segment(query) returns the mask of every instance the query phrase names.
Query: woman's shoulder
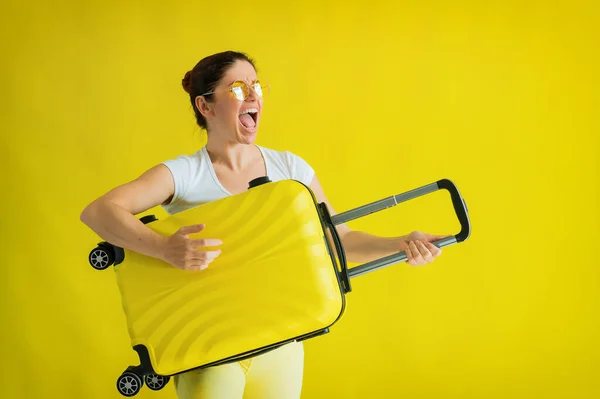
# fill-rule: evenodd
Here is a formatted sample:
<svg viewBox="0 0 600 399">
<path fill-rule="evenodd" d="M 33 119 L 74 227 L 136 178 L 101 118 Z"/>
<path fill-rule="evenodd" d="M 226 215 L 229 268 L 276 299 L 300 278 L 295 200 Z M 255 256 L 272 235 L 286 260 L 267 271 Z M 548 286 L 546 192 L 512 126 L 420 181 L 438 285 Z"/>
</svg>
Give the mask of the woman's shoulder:
<svg viewBox="0 0 600 399">
<path fill-rule="evenodd" d="M 264 154 L 272 158 L 280 161 L 285 163 L 289 165 L 297 162 L 304 159 L 302 157 L 292 150 L 281 150 L 268 147 L 258 146 Z"/>
<path fill-rule="evenodd" d="M 191 179 L 199 174 L 203 174 L 208 165 L 205 159 L 204 147 L 192 152 L 174 154 L 160 162 L 169 168 L 172 173 L 184 176 L 187 179 Z"/>
<path fill-rule="evenodd" d="M 310 183 L 314 174 L 314 170 L 304 158 L 292 150 L 280 150 L 259 146 L 268 161 L 283 172 L 287 178 L 303 181 L 306 185 Z"/>
</svg>

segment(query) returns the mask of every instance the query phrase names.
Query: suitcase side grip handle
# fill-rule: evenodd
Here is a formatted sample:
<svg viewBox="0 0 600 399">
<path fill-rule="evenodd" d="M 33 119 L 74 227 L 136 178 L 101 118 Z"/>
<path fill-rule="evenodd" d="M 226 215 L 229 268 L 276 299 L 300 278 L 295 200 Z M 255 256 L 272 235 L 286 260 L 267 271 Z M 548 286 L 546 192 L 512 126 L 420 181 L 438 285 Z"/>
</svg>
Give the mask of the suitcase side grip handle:
<svg viewBox="0 0 600 399">
<path fill-rule="evenodd" d="M 345 293 L 351 292 L 351 286 L 350 281 L 345 254 L 339 235 L 332 220 L 330 213 L 325 203 L 320 203 L 321 215 L 327 228 L 331 233 L 332 239 L 334 244 L 335 250 L 338 255 L 338 258 L 340 262 L 340 267 L 341 271 L 338 271 L 336 266 L 336 272 L 338 272 Z"/>
</svg>

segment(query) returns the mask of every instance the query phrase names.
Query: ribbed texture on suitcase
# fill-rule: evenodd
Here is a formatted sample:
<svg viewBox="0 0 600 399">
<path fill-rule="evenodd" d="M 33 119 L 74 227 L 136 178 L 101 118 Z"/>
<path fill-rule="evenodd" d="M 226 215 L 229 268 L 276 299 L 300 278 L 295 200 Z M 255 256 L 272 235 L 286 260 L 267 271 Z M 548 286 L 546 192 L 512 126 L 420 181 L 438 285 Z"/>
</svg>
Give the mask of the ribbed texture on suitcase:
<svg viewBox="0 0 600 399">
<path fill-rule="evenodd" d="M 203 205 L 152 223 L 147 226 L 164 235 L 172 234 L 183 225 L 206 223 L 205 231 L 191 236 L 217 238 L 223 240 L 222 254 L 203 271 L 186 271 L 175 268 L 161 261 L 129 251 L 125 251 L 125 260 L 115 270 L 132 345 L 146 345 L 153 367 L 158 374 L 170 375 L 329 327 L 340 315 L 343 308 L 343 299 L 331 259 L 326 249 L 323 232 L 312 193 L 300 183 L 289 180 L 258 186 L 245 193 Z"/>
</svg>

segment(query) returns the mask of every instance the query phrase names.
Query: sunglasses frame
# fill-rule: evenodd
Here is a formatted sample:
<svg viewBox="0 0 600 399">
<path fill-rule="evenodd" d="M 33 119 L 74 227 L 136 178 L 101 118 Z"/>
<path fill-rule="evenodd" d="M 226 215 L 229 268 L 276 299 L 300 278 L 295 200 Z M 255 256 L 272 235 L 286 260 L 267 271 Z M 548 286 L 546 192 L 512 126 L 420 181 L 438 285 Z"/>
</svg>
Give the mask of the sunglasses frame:
<svg viewBox="0 0 600 399">
<path fill-rule="evenodd" d="M 254 91 L 258 96 L 261 100 L 264 96 L 263 92 L 265 88 L 267 89 L 271 88 L 269 84 L 263 85 L 259 79 L 255 79 L 249 86 L 247 82 L 241 80 L 237 80 L 230 84 L 227 89 L 210 91 L 202 94 L 201 96 L 218 93 L 219 92 L 230 92 L 234 95 L 237 100 L 242 101 L 246 100 L 250 94 L 250 90 L 254 90 Z M 243 96 L 243 88 L 241 93 L 235 92 L 234 87 L 238 82 L 247 88 L 247 93 L 249 93 L 242 98 L 239 97 Z M 254 88 L 257 83 L 261 86 L 261 94 Z"/>
</svg>

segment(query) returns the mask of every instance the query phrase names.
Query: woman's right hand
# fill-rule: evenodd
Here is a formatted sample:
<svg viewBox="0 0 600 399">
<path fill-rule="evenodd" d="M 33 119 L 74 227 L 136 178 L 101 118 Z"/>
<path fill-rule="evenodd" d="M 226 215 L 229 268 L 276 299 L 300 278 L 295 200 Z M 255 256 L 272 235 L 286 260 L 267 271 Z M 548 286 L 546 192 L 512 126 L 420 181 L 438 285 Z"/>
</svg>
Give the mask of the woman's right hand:
<svg viewBox="0 0 600 399">
<path fill-rule="evenodd" d="M 201 250 L 200 247 L 214 247 L 222 244 L 221 240 L 212 238 L 192 239 L 188 235 L 193 233 L 197 233 L 203 230 L 205 226 L 204 224 L 200 224 L 182 227 L 172 235 L 166 237 L 162 243 L 161 254 L 160 258 L 164 261 L 174 266 L 184 270 L 205 270 L 213 260 L 221 254 L 221 250 Z"/>
</svg>

